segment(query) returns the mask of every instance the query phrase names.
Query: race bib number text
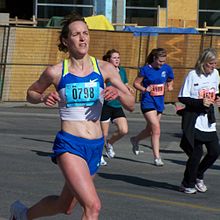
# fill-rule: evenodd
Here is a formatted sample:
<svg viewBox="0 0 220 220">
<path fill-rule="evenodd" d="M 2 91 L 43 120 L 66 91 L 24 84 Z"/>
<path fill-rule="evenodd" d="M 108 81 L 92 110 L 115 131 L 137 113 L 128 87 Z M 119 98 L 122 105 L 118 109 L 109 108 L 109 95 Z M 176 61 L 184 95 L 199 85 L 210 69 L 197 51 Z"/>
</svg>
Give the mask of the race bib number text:
<svg viewBox="0 0 220 220">
<path fill-rule="evenodd" d="M 67 84 L 65 90 L 67 107 L 80 106 L 91 106 L 95 104 L 95 103 L 99 98 L 99 82 L 83 82 L 81 83 L 75 83 Z"/>
<path fill-rule="evenodd" d="M 164 84 L 152 84 L 151 86 L 152 88 L 150 92 L 150 95 L 153 96 L 160 96 L 164 95 Z"/>
<path fill-rule="evenodd" d="M 199 99 L 208 98 L 214 101 L 216 97 L 215 93 L 215 89 L 213 88 L 211 89 L 203 89 L 199 90 L 198 95 L 199 93 L 199 98 L 198 96 Z"/>
</svg>

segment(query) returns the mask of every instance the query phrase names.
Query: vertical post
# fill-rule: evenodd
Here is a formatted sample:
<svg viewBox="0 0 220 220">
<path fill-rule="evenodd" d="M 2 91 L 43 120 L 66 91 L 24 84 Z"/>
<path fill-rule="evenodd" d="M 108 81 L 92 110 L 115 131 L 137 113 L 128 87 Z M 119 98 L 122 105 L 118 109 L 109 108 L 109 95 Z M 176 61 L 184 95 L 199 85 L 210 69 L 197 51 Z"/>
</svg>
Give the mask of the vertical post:
<svg viewBox="0 0 220 220">
<path fill-rule="evenodd" d="M 168 27 L 168 6 L 169 0 L 167 0 L 166 14 L 166 27 Z"/>
<path fill-rule="evenodd" d="M 115 18 L 114 22 L 118 23 L 122 23 L 122 24 L 126 23 L 126 1 L 124 0 L 115 0 L 115 5 L 117 6 L 116 15 L 115 13 Z M 116 30 L 122 30 L 123 28 L 123 26 L 120 26 L 116 27 Z"/>
<path fill-rule="evenodd" d="M 96 0 L 93 0 L 93 11 L 92 15 L 97 15 L 97 4 Z"/>
<path fill-rule="evenodd" d="M 207 24 L 205 20 L 204 25 L 205 30 L 207 28 Z M 204 32 L 206 35 L 206 30 Z"/>
<path fill-rule="evenodd" d="M 112 8 L 113 4 L 112 6 L 112 0 L 105 0 L 105 15 L 110 22 L 112 23 Z"/>
<path fill-rule="evenodd" d="M 187 21 L 183 20 L 183 25 L 184 29 L 186 26 L 186 22 Z"/>
<path fill-rule="evenodd" d="M 33 25 L 35 28 L 37 25 L 36 18 L 34 14 L 32 17 L 32 21 L 34 22 Z"/>
<path fill-rule="evenodd" d="M 36 0 L 34 0 L 33 10 L 34 12 L 35 18 L 38 18 L 38 1 Z"/>
<path fill-rule="evenodd" d="M 160 25 L 160 5 L 158 5 L 157 8 L 157 27 L 161 26 Z"/>
<path fill-rule="evenodd" d="M 18 22 L 18 18 L 19 17 L 15 16 L 15 26 L 17 26 Z"/>
<path fill-rule="evenodd" d="M 2 53 L 3 55 L 1 61 L 2 65 L 1 70 L 3 72 L 0 72 L 0 100 L 2 100 L 3 92 L 3 88 L 5 76 L 5 72 L 7 63 L 7 58 L 9 42 L 10 32 L 10 26 L 6 27 L 6 25 L 4 29 L 3 44 L 3 48 Z M 4 59 L 3 57 L 4 55 Z"/>
</svg>

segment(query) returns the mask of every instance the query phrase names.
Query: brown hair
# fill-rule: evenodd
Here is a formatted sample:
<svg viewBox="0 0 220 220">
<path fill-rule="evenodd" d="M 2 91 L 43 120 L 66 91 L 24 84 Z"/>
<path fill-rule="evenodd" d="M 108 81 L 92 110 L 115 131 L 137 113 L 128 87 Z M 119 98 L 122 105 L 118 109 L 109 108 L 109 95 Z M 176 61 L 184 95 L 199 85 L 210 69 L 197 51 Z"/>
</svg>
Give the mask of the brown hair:
<svg viewBox="0 0 220 220">
<path fill-rule="evenodd" d="M 146 64 L 150 64 L 154 62 L 154 60 L 160 57 L 166 57 L 167 55 L 166 50 L 163 48 L 155 48 L 157 49 L 152 49 L 152 50 L 148 56 L 147 56 L 146 60 Z"/>
<path fill-rule="evenodd" d="M 110 51 L 109 49 L 103 57 L 103 60 L 106 61 L 108 61 L 108 63 L 113 53 L 118 53 L 119 55 L 119 51 L 115 49 L 111 49 Z"/>
<path fill-rule="evenodd" d="M 64 52 L 68 52 L 68 48 L 63 44 L 63 38 L 66 39 L 67 39 L 69 32 L 69 25 L 74 22 L 77 21 L 81 21 L 85 23 L 86 25 L 86 22 L 84 18 L 85 17 L 83 17 L 79 14 L 78 13 L 73 11 L 74 12 L 72 12 L 66 16 L 64 18 L 61 22 L 62 28 L 62 29 L 60 33 L 59 39 L 60 43 L 58 45 L 59 50 Z"/>
</svg>

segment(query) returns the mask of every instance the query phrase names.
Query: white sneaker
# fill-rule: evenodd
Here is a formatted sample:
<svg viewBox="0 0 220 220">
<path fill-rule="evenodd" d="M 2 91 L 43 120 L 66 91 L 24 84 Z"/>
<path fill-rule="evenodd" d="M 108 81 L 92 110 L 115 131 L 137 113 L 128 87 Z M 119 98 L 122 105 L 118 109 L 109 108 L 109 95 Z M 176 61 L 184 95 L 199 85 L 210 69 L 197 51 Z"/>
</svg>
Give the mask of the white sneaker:
<svg viewBox="0 0 220 220">
<path fill-rule="evenodd" d="M 183 192 L 187 194 L 195 194 L 197 192 L 196 188 L 188 188 L 183 186 L 183 185 L 182 183 L 179 189 L 180 192 Z"/>
<path fill-rule="evenodd" d="M 105 161 L 103 156 L 102 155 L 100 165 L 102 166 L 106 166 L 107 164 L 107 162 Z"/>
<path fill-rule="evenodd" d="M 162 158 L 155 158 L 154 162 L 155 166 L 163 166 L 164 164 L 162 160 L 160 159 Z"/>
<path fill-rule="evenodd" d="M 206 192 L 207 190 L 207 189 L 206 185 L 205 185 L 203 180 L 201 179 L 196 179 L 196 181 L 195 188 L 200 192 Z"/>
<path fill-rule="evenodd" d="M 114 158 L 115 157 L 115 153 L 112 145 L 111 144 L 107 142 L 105 146 L 106 150 L 106 154 L 108 157 L 109 158 Z"/>
<path fill-rule="evenodd" d="M 130 141 L 132 145 L 132 150 L 135 155 L 139 155 L 139 152 L 140 154 L 138 143 L 135 141 L 135 137 L 131 137 L 130 140 Z"/>
<path fill-rule="evenodd" d="M 27 207 L 19 201 L 18 200 L 16 201 L 11 205 L 10 209 L 11 217 L 10 215 L 10 220 L 27 220 L 26 211 L 27 213 Z"/>
</svg>

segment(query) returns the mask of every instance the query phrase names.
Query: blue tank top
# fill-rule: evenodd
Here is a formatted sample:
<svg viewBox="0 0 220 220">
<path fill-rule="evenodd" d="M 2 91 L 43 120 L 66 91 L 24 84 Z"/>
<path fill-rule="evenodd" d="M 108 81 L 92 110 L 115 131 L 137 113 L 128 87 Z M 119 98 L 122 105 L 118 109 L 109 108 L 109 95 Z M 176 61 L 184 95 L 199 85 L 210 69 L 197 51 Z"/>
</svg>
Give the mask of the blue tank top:
<svg viewBox="0 0 220 220">
<path fill-rule="evenodd" d="M 87 121 L 91 120 L 95 121 L 99 119 L 101 113 L 103 102 L 103 98 L 101 95 L 101 93 L 104 88 L 104 80 L 99 68 L 97 61 L 94 57 L 90 57 L 93 64 L 93 72 L 86 76 L 82 77 L 77 76 L 72 73 L 69 73 L 68 68 L 68 61 L 66 58 L 63 62 L 62 76 L 58 86 L 57 90 L 60 96 L 61 100 L 59 103 L 59 107 L 60 117 L 63 120 L 78 121 L 87 120 Z"/>
</svg>

